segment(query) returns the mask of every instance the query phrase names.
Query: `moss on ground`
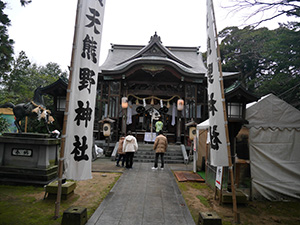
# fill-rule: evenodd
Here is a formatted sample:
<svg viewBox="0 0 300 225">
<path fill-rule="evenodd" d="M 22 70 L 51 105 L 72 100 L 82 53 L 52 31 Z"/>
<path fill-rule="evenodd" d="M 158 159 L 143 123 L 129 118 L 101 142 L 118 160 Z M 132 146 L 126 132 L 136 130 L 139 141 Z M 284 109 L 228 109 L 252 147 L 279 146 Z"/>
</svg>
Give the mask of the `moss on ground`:
<svg viewBox="0 0 300 225">
<path fill-rule="evenodd" d="M 203 205 L 209 208 L 210 206 L 209 201 L 204 197 L 200 195 L 195 196 L 198 198 Z"/>
<path fill-rule="evenodd" d="M 297 225 L 300 224 L 300 201 L 274 202 L 266 201 L 249 201 L 248 204 L 238 204 L 237 209 L 241 219 L 241 225 L 273 224 Z M 232 208 L 232 204 L 223 204 L 219 205 L 217 200 L 213 200 L 214 192 L 205 183 L 193 182 L 177 182 L 178 185 L 194 220 L 197 225 L 199 217 L 199 211 L 215 211 L 222 219 L 222 225 L 231 225 L 235 224 L 233 220 Z"/>
<path fill-rule="evenodd" d="M 81 201 L 80 196 L 81 193 L 75 194 L 67 200 L 62 200 L 60 206 L 60 217 L 56 220 L 54 219 L 55 203 L 56 199 L 43 199 L 45 192 L 43 187 L 27 186 L 20 186 L 0 185 L 0 224 L 3 225 L 22 224 L 27 225 L 31 224 L 48 225 L 57 225 L 61 224 L 62 216 L 64 211 L 70 207 L 76 205 Z M 87 208 L 88 218 L 92 215 L 97 208 L 109 192 L 121 175 L 119 174 L 111 178 L 111 182 L 101 189 L 101 193 L 100 190 Z M 90 194 L 95 194 L 95 190 L 91 190 Z M 97 184 L 93 183 L 93 187 Z M 97 183 L 98 187 L 99 189 L 99 183 Z M 87 189 L 90 185 L 87 185 Z"/>
</svg>

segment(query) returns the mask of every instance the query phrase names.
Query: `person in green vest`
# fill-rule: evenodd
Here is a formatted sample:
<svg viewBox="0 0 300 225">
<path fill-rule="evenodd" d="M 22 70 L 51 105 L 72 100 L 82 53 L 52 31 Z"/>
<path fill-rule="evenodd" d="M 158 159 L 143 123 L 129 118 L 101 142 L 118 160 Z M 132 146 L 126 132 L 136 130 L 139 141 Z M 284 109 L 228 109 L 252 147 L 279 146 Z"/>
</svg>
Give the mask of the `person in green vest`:
<svg viewBox="0 0 300 225">
<path fill-rule="evenodd" d="M 163 123 L 160 118 L 155 124 L 156 134 L 158 136 L 160 131 L 163 129 Z"/>
</svg>

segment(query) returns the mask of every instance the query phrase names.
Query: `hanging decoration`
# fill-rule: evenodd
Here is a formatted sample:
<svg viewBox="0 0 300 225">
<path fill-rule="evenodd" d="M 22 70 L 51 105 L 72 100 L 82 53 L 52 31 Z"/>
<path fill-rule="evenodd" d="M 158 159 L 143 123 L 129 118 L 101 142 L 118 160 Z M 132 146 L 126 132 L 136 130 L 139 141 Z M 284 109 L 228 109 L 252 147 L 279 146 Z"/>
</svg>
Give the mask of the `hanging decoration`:
<svg viewBox="0 0 300 225">
<path fill-rule="evenodd" d="M 136 99 L 136 105 L 139 105 L 139 101 L 143 101 L 143 105 L 145 108 L 147 104 L 146 101 L 147 100 L 151 99 L 150 104 L 151 105 L 153 106 L 154 104 L 154 99 L 158 100 L 160 103 L 160 107 L 162 108 L 165 101 L 167 104 L 166 108 L 170 108 L 170 101 L 172 101 L 175 97 L 175 99 L 178 98 L 177 105 L 179 101 L 181 105 L 178 109 L 179 111 L 183 110 L 184 105 L 184 101 L 180 96 L 176 95 L 175 95 L 168 99 L 162 99 L 155 96 L 150 96 L 145 98 L 141 98 L 133 94 L 129 94 L 127 97 L 127 99 L 131 96 Z"/>
<path fill-rule="evenodd" d="M 168 110 L 170 107 L 170 102 L 168 100 L 167 105 Z"/>
<path fill-rule="evenodd" d="M 175 120 L 176 114 L 176 106 L 175 102 L 173 102 L 172 111 L 172 120 L 171 124 L 173 127 L 176 123 L 176 118 Z"/>
<path fill-rule="evenodd" d="M 132 123 L 132 104 L 130 100 L 128 103 L 129 107 L 127 109 L 127 119 L 126 124 L 128 125 Z"/>
<path fill-rule="evenodd" d="M 152 97 L 151 101 L 150 105 L 151 104 L 152 107 L 154 104 L 154 99 Z"/>
</svg>

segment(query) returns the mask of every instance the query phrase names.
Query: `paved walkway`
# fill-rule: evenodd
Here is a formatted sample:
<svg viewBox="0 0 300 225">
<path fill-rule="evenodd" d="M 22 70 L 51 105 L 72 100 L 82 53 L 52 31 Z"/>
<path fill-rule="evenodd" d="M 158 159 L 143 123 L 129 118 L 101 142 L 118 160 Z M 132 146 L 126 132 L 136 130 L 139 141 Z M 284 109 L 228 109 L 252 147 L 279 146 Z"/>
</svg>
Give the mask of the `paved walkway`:
<svg viewBox="0 0 300 225">
<path fill-rule="evenodd" d="M 114 162 L 110 163 L 100 159 L 100 161 L 96 160 L 93 164 L 93 171 L 101 171 L 101 161 L 107 163 L 108 168 L 122 170 L 123 174 L 107 196 L 86 224 L 91 225 L 165 225 L 195 225 L 192 217 L 187 207 L 175 180 L 176 179 L 172 173 L 172 170 L 192 170 L 190 166 L 174 164 L 170 165 L 166 164 L 164 170 L 160 170 L 153 171 L 151 168 L 154 164 L 146 163 L 134 163 L 133 169 L 127 170 L 115 166 Z"/>
</svg>

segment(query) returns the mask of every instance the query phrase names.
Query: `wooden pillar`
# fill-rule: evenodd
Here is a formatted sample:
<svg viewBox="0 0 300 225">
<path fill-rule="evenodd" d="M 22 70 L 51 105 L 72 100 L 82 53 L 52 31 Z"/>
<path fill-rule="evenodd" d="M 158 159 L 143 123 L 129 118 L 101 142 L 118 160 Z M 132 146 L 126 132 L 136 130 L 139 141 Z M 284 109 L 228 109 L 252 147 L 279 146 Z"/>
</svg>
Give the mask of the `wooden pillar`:
<svg viewBox="0 0 300 225">
<path fill-rule="evenodd" d="M 122 132 L 122 133 L 126 134 L 127 129 L 126 128 L 127 124 L 126 126 L 127 112 L 127 110 L 126 109 L 122 109 L 122 130 L 121 128 Z"/>
</svg>

